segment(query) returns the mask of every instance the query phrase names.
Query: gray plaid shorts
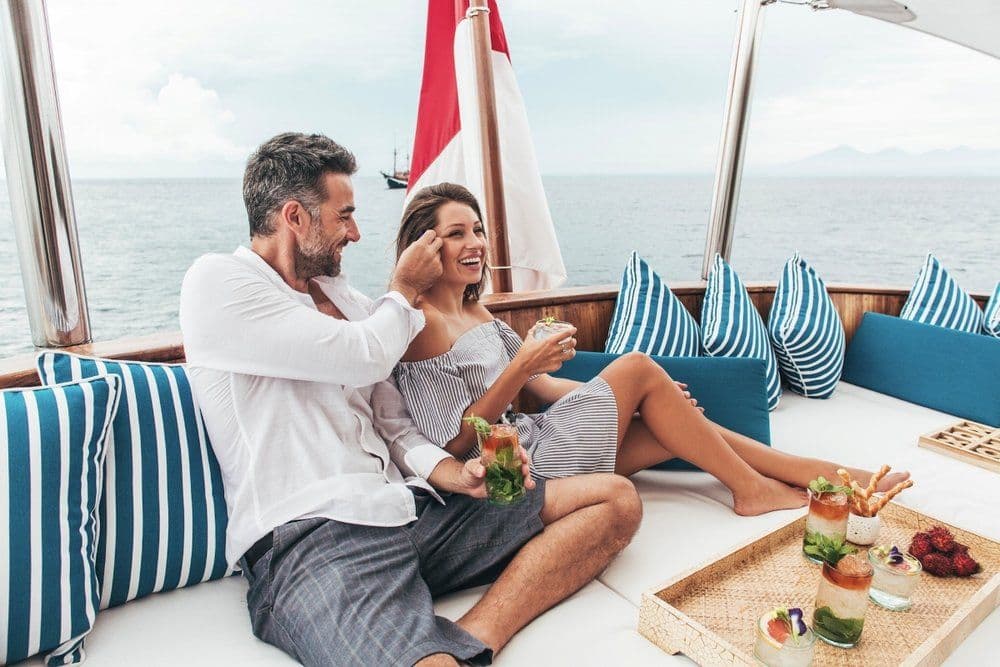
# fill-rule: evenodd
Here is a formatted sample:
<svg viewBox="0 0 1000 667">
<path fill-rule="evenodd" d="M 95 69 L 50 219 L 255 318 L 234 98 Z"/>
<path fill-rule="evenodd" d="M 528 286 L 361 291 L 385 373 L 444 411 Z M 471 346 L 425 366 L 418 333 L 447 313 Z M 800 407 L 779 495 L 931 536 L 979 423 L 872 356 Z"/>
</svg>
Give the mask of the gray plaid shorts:
<svg viewBox="0 0 1000 667">
<path fill-rule="evenodd" d="M 317 518 L 290 522 L 274 529 L 272 547 L 251 568 L 242 568 L 249 582 L 248 607 L 255 636 L 280 648 L 305 665 L 340 666 L 410 665 L 432 654 L 445 653 L 475 665 L 491 664 L 492 650 L 450 620 L 434 615 L 432 599 L 445 593 L 493 582 L 521 547 L 544 528 L 540 516 L 544 499 L 544 481 L 540 479 L 522 502 L 505 508 L 461 495 L 448 496 L 444 506 L 419 489 L 415 493 L 418 520 L 401 527 L 364 526 Z"/>
</svg>

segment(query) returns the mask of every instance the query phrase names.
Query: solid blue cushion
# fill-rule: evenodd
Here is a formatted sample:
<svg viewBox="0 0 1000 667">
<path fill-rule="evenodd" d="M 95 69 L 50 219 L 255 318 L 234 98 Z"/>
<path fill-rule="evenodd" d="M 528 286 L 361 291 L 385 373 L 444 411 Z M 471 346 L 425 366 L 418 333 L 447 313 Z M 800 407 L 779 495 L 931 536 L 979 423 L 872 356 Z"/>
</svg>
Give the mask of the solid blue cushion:
<svg viewBox="0 0 1000 667">
<path fill-rule="evenodd" d="M 74 664 L 84 660 L 83 639 L 93 626 L 100 599 L 93 554 L 98 538 L 97 506 L 101 489 L 109 428 L 119 395 L 117 378 L 105 377 L 43 388 L 5 390 L 0 393 L 0 596 L 0 664 L 14 663 L 42 651 L 50 651 L 46 664 Z"/>
<path fill-rule="evenodd" d="M 605 352 L 620 353 L 635 351 L 653 355 L 674 356 L 698 356 L 700 352 L 700 330 L 694 319 L 655 271 L 633 250 L 624 271 L 606 343 Z"/>
<path fill-rule="evenodd" d="M 107 374 L 122 378 L 122 399 L 114 420 L 107 461 L 106 488 L 100 503 L 101 534 L 97 552 L 97 565 L 102 587 L 101 608 L 113 607 L 158 591 L 178 588 L 226 576 L 225 541 L 227 514 L 221 475 L 183 365 L 115 361 L 83 357 L 61 352 L 47 352 L 38 356 L 38 372 L 45 384 Z"/>
<path fill-rule="evenodd" d="M 765 364 L 763 360 L 743 358 L 679 357 L 652 357 L 674 380 L 686 383 L 692 395 L 705 410 L 706 417 L 723 426 L 766 444 L 770 445 L 770 429 L 768 405 L 765 391 L 766 381 Z M 563 365 L 554 375 L 581 381 L 590 380 L 620 355 L 581 351 Z M 677 458 L 653 467 L 663 469 L 698 470 L 695 466 Z"/>
<path fill-rule="evenodd" d="M 843 376 L 845 381 L 940 411 L 1000 428 L 1000 345 L 989 337 L 923 324 L 875 313 L 867 312 L 848 349 Z"/>
<path fill-rule="evenodd" d="M 983 324 L 983 333 L 996 338 L 1000 338 L 1000 282 L 998 282 L 991 297 L 986 306 Z"/>
<path fill-rule="evenodd" d="M 839 315 L 828 294 L 824 283 L 812 267 L 796 253 L 786 264 L 777 287 L 769 319 L 768 329 L 773 350 L 777 358 L 782 375 L 791 390 L 809 398 L 829 398 L 836 388 L 842 371 L 845 348 L 844 330 Z"/>
<path fill-rule="evenodd" d="M 778 405 L 782 390 L 776 357 L 771 347 L 766 328 L 744 285 L 734 270 L 717 253 L 705 291 L 701 319 L 703 339 L 702 343 L 705 354 L 715 357 L 739 357 L 760 359 L 766 361 L 767 391 L 769 409 L 773 409 Z"/>
<path fill-rule="evenodd" d="M 983 313 L 976 302 L 959 287 L 933 254 L 929 254 L 901 311 L 899 318 L 972 333 L 979 333 L 983 320 Z"/>
</svg>

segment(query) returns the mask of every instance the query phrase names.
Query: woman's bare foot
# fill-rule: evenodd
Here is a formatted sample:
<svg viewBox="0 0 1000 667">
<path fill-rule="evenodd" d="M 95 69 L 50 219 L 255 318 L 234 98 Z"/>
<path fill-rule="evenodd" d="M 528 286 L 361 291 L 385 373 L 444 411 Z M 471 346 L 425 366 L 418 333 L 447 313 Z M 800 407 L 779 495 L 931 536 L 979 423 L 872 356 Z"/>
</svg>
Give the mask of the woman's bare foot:
<svg viewBox="0 0 1000 667">
<path fill-rule="evenodd" d="M 752 490 L 738 494 L 734 493 L 734 510 L 736 514 L 743 516 L 754 516 L 782 509 L 793 509 L 805 506 L 807 501 L 807 495 L 804 489 L 793 487 L 779 481 L 762 476 L 761 481 Z"/>
</svg>

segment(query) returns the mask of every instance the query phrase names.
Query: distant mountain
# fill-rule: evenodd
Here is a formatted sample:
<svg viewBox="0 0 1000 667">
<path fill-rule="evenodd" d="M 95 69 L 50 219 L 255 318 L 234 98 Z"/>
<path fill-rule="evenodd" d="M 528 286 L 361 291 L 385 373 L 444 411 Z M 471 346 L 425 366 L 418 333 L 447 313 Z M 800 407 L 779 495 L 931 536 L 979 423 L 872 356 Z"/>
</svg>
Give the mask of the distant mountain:
<svg viewBox="0 0 1000 667">
<path fill-rule="evenodd" d="M 963 147 L 934 150 L 922 153 L 911 153 L 898 148 L 892 148 L 872 153 L 866 153 L 845 145 L 794 162 L 780 165 L 762 166 L 748 169 L 748 174 L 791 176 L 812 176 L 827 175 L 848 176 L 867 175 L 890 176 L 937 176 L 941 175 L 1000 176 L 1000 150 L 986 150 Z"/>
</svg>

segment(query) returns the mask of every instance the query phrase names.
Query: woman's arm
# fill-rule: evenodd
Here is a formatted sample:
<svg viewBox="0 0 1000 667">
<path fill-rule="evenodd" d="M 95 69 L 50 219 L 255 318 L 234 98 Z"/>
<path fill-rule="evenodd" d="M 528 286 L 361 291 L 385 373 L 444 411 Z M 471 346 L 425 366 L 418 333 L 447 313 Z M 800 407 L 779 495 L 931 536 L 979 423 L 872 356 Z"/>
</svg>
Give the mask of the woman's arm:
<svg viewBox="0 0 1000 667">
<path fill-rule="evenodd" d="M 515 358 L 488 389 L 484 395 L 470 405 L 463 413 L 463 417 L 478 416 L 491 423 L 495 423 L 525 385 L 531 375 L 524 362 Z M 475 430 L 467 423 L 462 421 L 458 435 L 445 445 L 445 450 L 456 457 L 462 457 L 470 451 L 476 442 Z"/>
<path fill-rule="evenodd" d="M 533 385 L 541 379 L 543 374 L 556 370 L 575 353 L 575 337 L 562 342 L 555 337 L 539 340 L 529 335 L 500 376 L 487 390 L 483 396 L 473 402 L 463 413 L 463 418 L 475 415 L 483 418 L 492 423 L 497 420 L 526 384 Z M 474 429 L 463 421 L 457 436 L 445 444 L 445 450 L 457 457 L 463 456 L 471 450 L 476 441 Z M 536 375 L 540 376 L 529 383 L 530 379 Z M 575 334 L 575 327 L 569 334 Z"/>
</svg>

